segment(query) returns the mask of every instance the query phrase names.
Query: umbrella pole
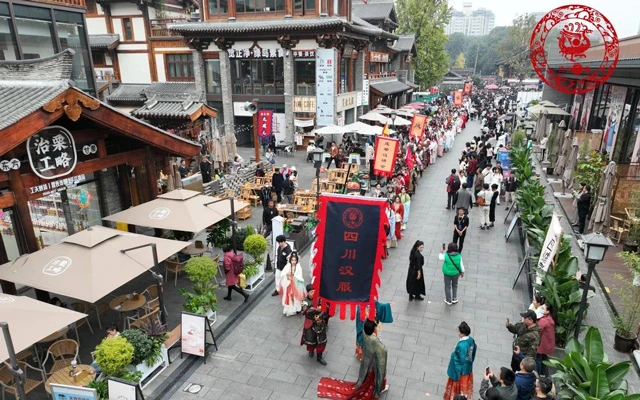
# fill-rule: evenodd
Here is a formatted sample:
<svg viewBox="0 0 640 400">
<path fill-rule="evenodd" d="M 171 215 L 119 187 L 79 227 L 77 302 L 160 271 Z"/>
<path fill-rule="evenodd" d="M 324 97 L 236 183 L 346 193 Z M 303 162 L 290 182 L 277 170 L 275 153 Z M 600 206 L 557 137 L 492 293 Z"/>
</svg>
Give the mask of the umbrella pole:
<svg viewBox="0 0 640 400">
<path fill-rule="evenodd" d="M 232 243 L 234 254 L 238 254 L 237 253 L 236 230 L 237 222 L 235 210 L 234 197 L 229 197 L 216 200 L 203 204 L 206 208 L 209 205 L 228 200 L 230 201 L 231 224 L 232 236 Z"/>
<path fill-rule="evenodd" d="M 24 372 L 20 368 L 18 364 L 15 352 L 11 338 L 8 325 L 6 322 L 0 322 L 0 326 L 2 329 L 6 346 L 8 351 L 11 366 L 10 367 L 10 371 L 15 380 L 18 394 L 18 399 L 25 400 L 27 399 L 26 394 L 24 390 Z"/>
</svg>

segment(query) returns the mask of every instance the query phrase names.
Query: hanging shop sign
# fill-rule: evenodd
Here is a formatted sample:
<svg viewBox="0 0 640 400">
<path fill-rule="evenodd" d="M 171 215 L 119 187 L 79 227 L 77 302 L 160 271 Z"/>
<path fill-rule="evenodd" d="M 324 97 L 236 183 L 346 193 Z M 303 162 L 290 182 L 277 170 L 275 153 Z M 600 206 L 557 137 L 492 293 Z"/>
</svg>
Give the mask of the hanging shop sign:
<svg viewBox="0 0 640 400">
<path fill-rule="evenodd" d="M 293 105 L 294 109 L 294 112 L 305 113 L 316 113 L 316 96 L 294 96 L 294 101 Z"/>
<path fill-rule="evenodd" d="M 271 110 L 259 110 L 257 115 L 258 131 L 258 137 L 265 139 L 270 137 L 272 133 L 272 129 L 273 111 Z"/>
<path fill-rule="evenodd" d="M 463 92 L 459 91 L 455 91 L 453 94 L 453 102 L 455 106 L 461 106 L 462 104 L 463 96 Z"/>
<path fill-rule="evenodd" d="M 249 59 L 272 58 L 283 58 L 285 54 L 285 49 L 280 48 L 276 49 L 262 49 L 257 46 L 251 48 L 235 49 L 228 49 L 227 51 L 229 58 L 233 59 L 238 58 Z"/>
<path fill-rule="evenodd" d="M 86 175 L 84 174 L 83 174 L 55 181 L 50 181 L 36 186 L 30 187 L 30 194 L 34 194 L 41 193 L 45 196 L 54 192 L 66 190 L 70 188 L 74 187 L 86 180 Z"/>
<path fill-rule="evenodd" d="M 338 95 L 336 99 L 336 112 L 340 112 L 345 110 L 354 108 L 358 105 L 356 100 L 357 98 L 356 92 L 351 92 Z"/>
<path fill-rule="evenodd" d="M 470 82 L 466 82 L 464 85 L 464 91 L 463 91 L 465 95 L 467 95 L 471 94 L 472 90 L 472 85 L 474 85 Z"/>
<path fill-rule="evenodd" d="M 365 106 L 369 105 L 369 94 L 370 84 L 369 80 L 365 79 L 364 81 L 363 79 L 362 96 L 362 101 L 361 106 Z"/>
<path fill-rule="evenodd" d="M 85 155 L 89 155 L 97 153 L 97 145 L 95 144 L 87 144 L 89 145 L 84 145 L 82 149 L 82 153 Z"/>
<path fill-rule="evenodd" d="M 316 111 L 317 125 L 322 126 L 330 125 L 334 123 L 334 117 L 335 113 L 334 109 L 335 91 L 335 53 L 334 49 L 325 49 L 324 48 L 316 50 L 316 85 L 317 89 L 316 102 Z"/>
<path fill-rule="evenodd" d="M 38 177 L 49 180 L 70 174 L 76 166 L 77 161 L 77 157 L 74 139 L 70 132 L 65 128 L 61 126 L 51 126 L 30 137 L 27 141 L 27 151 L 31 167 L 33 171 Z"/>
<path fill-rule="evenodd" d="M 370 57 L 369 61 L 372 62 L 388 63 L 389 61 L 389 54 L 385 53 L 377 52 L 370 52 Z"/>
<path fill-rule="evenodd" d="M 389 177 L 393 176 L 399 143 L 397 139 L 386 137 L 378 136 L 375 143 L 374 158 L 374 175 L 378 176 Z"/>
<path fill-rule="evenodd" d="M 7 172 L 13 169 L 14 170 L 19 170 L 21 166 L 21 161 L 16 158 L 14 158 L 10 160 L 4 160 L 0 161 L 0 170 L 4 172 Z"/>
<path fill-rule="evenodd" d="M 315 58 L 316 56 L 316 50 L 314 49 L 300 49 L 298 50 L 294 50 L 292 51 L 294 59 L 295 58 Z"/>
<path fill-rule="evenodd" d="M 427 115 L 415 114 L 412 119 L 412 121 L 409 133 L 411 137 L 414 137 L 419 139 L 423 136 L 427 122 Z"/>
<path fill-rule="evenodd" d="M 317 239 L 314 245 L 316 251 L 313 261 L 316 267 L 313 271 L 313 283 L 316 295 L 314 299 L 314 305 L 321 299 L 321 304 L 329 304 L 329 313 L 332 317 L 339 306 L 339 318 L 345 320 L 348 308 L 351 319 L 355 319 L 356 307 L 373 307 L 373 301 L 377 296 L 377 288 L 380 284 L 381 260 L 384 249 L 383 244 L 386 237 L 384 226 L 386 219 L 385 211 L 386 201 L 367 197 L 353 196 L 342 196 L 322 194 L 319 199 L 319 224 L 316 229 Z M 364 318 L 364 313 L 359 317 Z"/>
</svg>

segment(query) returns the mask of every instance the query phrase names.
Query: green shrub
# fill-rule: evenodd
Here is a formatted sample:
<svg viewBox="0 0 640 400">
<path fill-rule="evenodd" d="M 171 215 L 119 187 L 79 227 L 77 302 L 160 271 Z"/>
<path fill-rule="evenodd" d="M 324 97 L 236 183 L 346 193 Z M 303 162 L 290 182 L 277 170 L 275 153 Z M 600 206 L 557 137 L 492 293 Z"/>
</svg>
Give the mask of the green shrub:
<svg viewBox="0 0 640 400">
<path fill-rule="evenodd" d="M 98 399 L 103 400 L 108 400 L 108 381 L 106 380 L 99 381 L 94 379 L 86 386 L 90 388 L 96 389 L 97 395 L 98 395 Z"/>
<path fill-rule="evenodd" d="M 207 239 L 207 244 L 211 245 L 212 247 L 216 247 L 220 248 L 229 241 L 228 233 L 230 232 L 230 224 L 229 220 L 225 218 L 214 225 L 211 230 L 208 230 Z"/>
<path fill-rule="evenodd" d="M 122 375 L 128 366 L 132 363 L 134 354 L 134 348 L 125 337 L 116 337 L 114 338 L 106 338 L 96 347 L 94 355 L 96 362 L 100 368 L 106 375 L 118 377 Z"/>
<path fill-rule="evenodd" d="M 188 292 L 184 289 L 179 289 L 179 291 L 186 301 L 183 305 L 183 310 L 193 313 L 204 315 L 206 314 L 209 308 L 213 311 L 217 311 L 217 297 L 215 293 L 215 286 L 208 284 L 194 291 L 197 293 Z"/>
<path fill-rule="evenodd" d="M 218 272 L 218 265 L 209 257 L 201 256 L 203 257 L 194 257 L 187 261 L 185 267 L 185 271 L 190 281 L 194 282 L 193 289 L 195 293 L 191 293 L 183 289 L 178 290 L 187 302 L 182 307 L 187 311 L 199 314 L 206 314 L 208 307 L 215 311 L 217 310 L 217 298 L 215 292 L 216 288 L 210 282 Z"/>
<path fill-rule="evenodd" d="M 185 272 L 187 275 L 189 280 L 197 284 L 206 284 L 212 280 L 218 271 L 218 266 L 212 259 L 206 256 L 202 256 L 198 257 L 193 257 L 188 260 L 185 265 Z"/>
<path fill-rule="evenodd" d="M 510 140 L 511 146 L 512 148 L 525 147 L 527 142 L 526 134 L 521 129 L 517 129 L 511 136 Z"/>
<path fill-rule="evenodd" d="M 245 267 L 243 271 L 244 275 L 249 278 L 258 274 L 260 270 L 259 267 L 264 262 L 263 256 L 267 249 L 267 241 L 261 234 L 252 234 L 246 238 L 243 244 L 244 251 L 250 255 L 254 259 L 250 260 L 245 260 Z"/>
<path fill-rule="evenodd" d="M 122 332 L 121 335 L 123 337 L 132 345 L 134 349 L 134 353 L 132 361 L 132 365 L 137 365 L 143 363 L 147 358 L 152 350 L 153 344 L 151 339 L 142 331 L 138 329 L 127 329 Z"/>
</svg>

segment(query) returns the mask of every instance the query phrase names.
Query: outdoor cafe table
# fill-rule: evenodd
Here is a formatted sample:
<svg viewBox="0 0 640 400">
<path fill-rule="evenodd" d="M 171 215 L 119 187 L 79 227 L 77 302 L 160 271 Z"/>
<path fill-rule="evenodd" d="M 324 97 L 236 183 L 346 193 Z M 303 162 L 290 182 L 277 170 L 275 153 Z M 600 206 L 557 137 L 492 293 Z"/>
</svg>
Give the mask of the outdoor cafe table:
<svg viewBox="0 0 640 400">
<path fill-rule="evenodd" d="M 121 295 L 110 301 L 109 306 L 112 309 L 121 313 L 122 319 L 122 326 L 124 327 L 125 318 L 125 314 L 128 312 L 135 311 L 142 307 L 147 301 L 143 294 L 139 294 L 136 300 L 133 295 L 129 294 L 125 295 Z"/>
<path fill-rule="evenodd" d="M 297 214 L 315 214 L 315 209 L 312 208 L 305 210 L 303 206 L 287 205 L 278 205 L 277 207 L 278 211 L 282 213 L 286 213 L 290 212 L 297 216 Z"/>
<path fill-rule="evenodd" d="M 195 243 L 193 243 L 182 250 L 181 249 L 181 253 L 188 255 L 195 256 L 199 256 L 205 253 L 208 249 L 203 244 L 203 246 L 199 248 L 195 246 Z"/>
<path fill-rule="evenodd" d="M 88 372 L 83 378 L 76 382 L 73 376 L 69 376 L 72 369 L 71 365 L 56 372 L 46 381 L 45 385 L 45 389 L 50 395 L 51 393 L 50 383 L 72 386 L 83 387 L 87 386 L 90 382 L 94 380 L 95 376 L 95 371 L 90 365 L 78 364 L 76 368 L 79 371 L 86 371 Z"/>
</svg>

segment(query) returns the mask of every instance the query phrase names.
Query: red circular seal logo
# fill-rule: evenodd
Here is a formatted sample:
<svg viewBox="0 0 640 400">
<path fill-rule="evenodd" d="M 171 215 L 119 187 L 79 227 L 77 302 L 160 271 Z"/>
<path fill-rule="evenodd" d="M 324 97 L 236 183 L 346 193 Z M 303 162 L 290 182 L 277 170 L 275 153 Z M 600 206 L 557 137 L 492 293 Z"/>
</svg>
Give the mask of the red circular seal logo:
<svg viewBox="0 0 640 400">
<path fill-rule="evenodd" d="M 350 207 L 343 212 L 342 220 L 345 226 L 351 229 L 355 229 L 361 226 L 363 220 L 363 216 L 362 212 L 358 209 L 353 207 Z"/>
<path fill-rule="evenodd" d="M 617 66 L 619 53 L 619 42 L 614 28 L 609 20 L 597 10 L 587 6 L 574 4 L 560 7 L 553 10 L 544 16 L 535 27 L 530 40 L 530 58 L 534 69 L 539 77 L 548 85 L 561 92 L 572 94 L 581 94 L 594 90 L 605 82 L 612 74 Z M 592 47 L 592 41 L 596 38 L 604 43 L 604 49 L 599 67 L 583 66 L 578 60 L 588 57 L 584 53 Z M 555 57 L 559 61 L 552 61 L 554 70 L 549 67 L 548 58 Z M 559 74 L 568 74 L 572 77 L 564 77 Z M 548 39 L 550 43 L 545 50 L 545 45 Z"/>
</svg>

